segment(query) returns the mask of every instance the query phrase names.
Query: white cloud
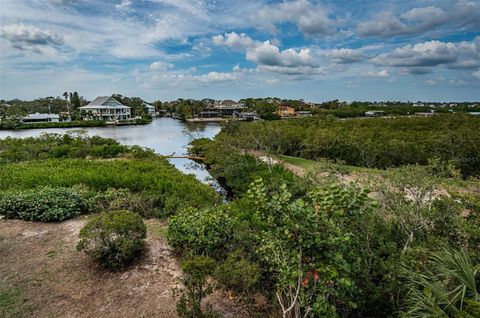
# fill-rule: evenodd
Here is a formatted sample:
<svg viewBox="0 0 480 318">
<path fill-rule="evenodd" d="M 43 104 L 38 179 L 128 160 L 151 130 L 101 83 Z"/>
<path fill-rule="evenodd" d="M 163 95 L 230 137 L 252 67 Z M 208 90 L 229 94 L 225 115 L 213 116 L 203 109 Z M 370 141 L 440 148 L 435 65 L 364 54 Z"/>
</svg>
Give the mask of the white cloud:
<svg viewBox="0 0 480 318">
<path fill-rule="evenodd" d="M 57 51 L 55 48 L 64 44 L 64 39 L 62 35 L 50 30 L 43 30 L 32 25 L 18 24 L 10 24 L 1 28 L 0 33 L 0 37 L 9 41 L 12 46 L 17 49 L 30 51 L 41 54 L 53 54 Z"/>
<path fill-rule="evenodd" d="M 470 28 L 473 30 L 480 28 L 480 2 L 475 2 L 459 1 L 453 6 L 446 9 L 446 11 L 439 7 L 433 6 L 413 8 L 397 16 L 392 11 L 386 11 L 381 13 L 365 22 L 359 23 L 357 27 L 357 34 L 361 36 L 389 37 L 393 36 L 410 35 L 417 35 L 446 25 L 450 25 L 457 28 Z"/>
<path fill-rule="evenodd" d="M 450 68 L 472 68 L 480 66 L 480 36 L 471 41 L 465 41 L 456 43 L 436 41 L 428 41 L 414 45 L 410 44 L 397 48 L 391 52 L 380 54 L 370 60 L 375 64 L 380 65 L 400 67 L 406 68 L 407 72 L 411 74 L 425 74 L 430 72 L 434 66 L 444 65 Z"/>
<path fill-rule="evenodd" d="M 320 5 L 316 5 L 307 0 L 298 0 L 294 1 L 286 1 L 279 4 L 274 4 L 266 6 L 253 15 L 252 22 L 261 28 L 273 33 L 277 33 L 278 31 L 276 25 L 286 22 L 291 22 L 296 24 L 299 30 L 307 36 L 330 35 L 334 33 L 332 26 L 336 23 L 329 18 L 326 9 Z"/>
<path fill-rule="evenodd" d="M 261 71 L 276 72 L 286 74 L 299 74 L 300 72 L 312 74 L 317 73 L 314 69 L 319 68 L 313 57 L 310 49 L 300 49 L 296 50 L 292 48 L 282 50 L 278 47 L 274 45 L 269 41 L 262 42 L 253 40 L 245 34 L 239 34 L 233 32 L 223 35 L 217 35 L 212 38 L 213 42 L 218 45 L 222 45 L 241 50 L 246 52 L 246 60 L 256 63 Z"/>
<path fill-rule="evenodd" d="M 365 76 L 370 77 L 375 77 L 382 78 L 389 77 L 389 74 L 387 70 L 385 69 L 382 70 L 377 72 L 368 71 L 370 72 L 365 73 Z"/>
<path fill-rule="evenodd" d="M 335 63 L 345 64 L 350 63 L 358 62 L 366 58 L 366 54 L 364 53 L 364 49 L 357 49 L 342 48 L 338 49 L 335 49 L 329 50 L 323 53 L 323 55 L 328 57 L 329 58 Z"/>
<path fill-rule="evenodd" d="M 473 76 L 478 79 L 480 80 L 480 67 L 478 70 L 472 73 L 472 77 Z"/>
<path fill-rule="evenodd" d="M 151 63 L 149 67 L 151 71 L 152 70 L 157 71 L 162 71 L 170 69 L 171 69 L 175 66 L 173 64 L 164 62 L 162 61 L 157 61 L 152 63 Z"/>
</svg>

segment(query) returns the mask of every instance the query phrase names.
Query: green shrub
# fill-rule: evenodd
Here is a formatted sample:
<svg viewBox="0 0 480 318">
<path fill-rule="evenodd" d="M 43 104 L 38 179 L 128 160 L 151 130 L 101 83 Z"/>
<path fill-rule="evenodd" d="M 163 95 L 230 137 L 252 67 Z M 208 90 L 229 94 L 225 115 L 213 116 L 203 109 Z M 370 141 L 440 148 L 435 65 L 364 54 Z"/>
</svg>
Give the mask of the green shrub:
<svg viewBox="0 0 480 318">
<path fill-rule="evenodd" d="M 115 270 L 122 269 L 137 257 L 144 248 L 144 241 L 146 237 L 146 227 L 141 217 L 133 212 L 127 211 L 115 211 L 102 213 L 90 219 L 86 225 L 80 231 L 80 240 L 76 248 L 80 251 L 83 250 L 93 259 L 106 268 Z"/>
<path fill-rule="evenodd" d="M 216 316 L 209 306 L 203 311 L 201 307 L 202 300 L 207 296 L 213 292 L 213 286 L 208 281 L 209 276 L 211 276 L 215 270 L 216 264 L 214 260 L 206 256 L 196 256 L 183 262 L 182 265 L 183 275 L 181 279 L 182 287 L 179 291 L 179 300 L 177 304 L 177 313 L 179 317 L 186 318 L 199 318 L 214 317 Z"/>
<path fill-rule="evenodd" d="M 222 253 L 234 227 L 234 221 L 228 216 L 227 211 L 223 206 L 218 208 L 209 208 L 201 210 L 194 208 L 188 208 L 176 215 L 172 216 L 169 220 L 167 238 L 171 246 L 178 252 L 185 255 L 198 255 L 202 254 L 213 255 L 217 255 Z"/>
<path fill-rule="evenodd" d="M 158 202 L 155 197 L 141 194 L 142 193 L 133 193 L 127 189 L 119 189 L 111 188 L 106 191 L 98 193 L 92 200 L 92 204 L 95 211 L 98 212 L 120 210 L 126 210 L 134 212 L 144 217 L 151 217 L 158 216 L 159 212 L 157 210 L 156 206 Z"/>
<path fill-rule="evenodd" d="M 251 262 L 246 259 L 244 253 L 241 251 L 234 251 L 229 255 L 224 263 L 218 267 L 214 275 L 222 287 L 232 290 L 240 294 L 246 294 L 255 291 L 261 278 L 261 270 L 259 265 Z"/>
<path fill-rule="evenodd" d="M 69 218 L 75 217 L 84 213 L 88 212 L 89 208 L 88 201 L 77 191 L 73 189 L 58 187 L 56 188 L 47 186 L 45 187 L 4 193 L 0 195 L 0 215 L 9 218 L 33 221 L 42 221 L 47 222 L 58 221 L 62 221 Z"/>
</svg>

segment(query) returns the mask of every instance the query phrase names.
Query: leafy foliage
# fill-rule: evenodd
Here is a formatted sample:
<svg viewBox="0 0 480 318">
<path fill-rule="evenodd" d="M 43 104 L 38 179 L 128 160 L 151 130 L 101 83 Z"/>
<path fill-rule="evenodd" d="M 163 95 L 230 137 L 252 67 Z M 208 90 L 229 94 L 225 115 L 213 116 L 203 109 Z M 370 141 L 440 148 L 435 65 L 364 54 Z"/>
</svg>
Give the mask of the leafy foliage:
<svg viewBox="0 0 480 318">
<path fill-rule="evenodd" d="M 122 269 L 137 257 L 144 247 L 144 241 L 146 237 L 146 227 L 141 217 L 133 212 L 127 211 L 115 211 L 102 213 L 91 218 L 85 226 L 81 230 L 79 236 L 80 240 L 77 246 L 77 250 L 86 252 L 92 259 L 100 263 L 103 267 L 115 270 Z"/>
<path fill-rule="evenodd" d="M 181 281 L 183 288 L 178 291 L 179 296 L 179 300 L 177 304 L 177 312 L 180 317 L 189 318 L 199 318 L 216 317 L 215 313 L 209 308 L 206 310 L 202 310 L 202 299 L 211 294 L 213 290 L 213 286 L 208 282 L 208 278 L 212 275 L 216 267 L 216 262 L 212 259 L 206 256 L 195 256 L 195 257 L 185 260 L 182 264 L 183 275 Z"/>
<path fill-rule="evenodd" d="M 423 317 L 477 317 L 480 313 L 480 289 L 477 285 L 477 278 L 478 270 L 473 267 L 467 254 L 461 250 L 444 250 L 443 252 L 433 253 L 430 258 L 428 264 L 429 268 L 423 269 L 419 272 L 414 270 L 406 270 L 404 275 L 407 282 L 408 292 L 405 301 L 405 310 L 401 316 L 417 318 Z"/>
<path fill-rule="evenodd" d="M 62 221 L 66 219 L 78 216 L 89 211 L 89 206 L 88 202 L 81 194 L 72 189 L 60 187 L 54 188 L 47 186 L 39 188 L 13 191 L 0 193 L 0 216 L 7 218 L 22 219 L 24 220 L 49 222 Z"/>
<path fill-rule="evenodd" d="M 171 246 L 184 255 L 199 255 L 203 254 L 210 255 L 216 255 L 221 254 L 232 233 L 234 225 L 233 219 L 229 217 L 226 209 L 221 207 L 200 209 L 191 207 L 169 218 L 167 238 Z"/>
</svg>

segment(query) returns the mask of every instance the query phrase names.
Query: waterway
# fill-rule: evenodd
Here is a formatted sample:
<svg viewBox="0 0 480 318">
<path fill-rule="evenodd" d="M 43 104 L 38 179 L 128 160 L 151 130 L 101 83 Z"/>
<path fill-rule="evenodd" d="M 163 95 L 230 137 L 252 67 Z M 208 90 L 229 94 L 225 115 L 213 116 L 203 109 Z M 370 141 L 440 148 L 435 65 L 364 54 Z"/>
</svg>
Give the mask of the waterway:
<svg viewBox="0 0 480 318">
<path fill-rule="evenodd" d="M 222 129 L 218 123 L 184 123 L 178 120 L 170 118 L 159 118 L 146 125 L 118 126 L 96 127 L 81 128 L 90 136 L 96 135 L 106 138 L 112 138 L 125 145 L 137 145 L 153 149 L 158 155 L 175 155 L 179 156 L 187 154 L 187 146 L 193 139 L 202 138 L 213 138 Z M 190 159 L 180 158 L 170 158 L 169 160 L 176 168 L 185 173 L 194 175 L 198 180 L 211 185 L 219 192 L 224 192 L 221 187 L 209 174 L 203 165 L 196 163 Z M 40 136 L 43 133 L 55 133 L 62 134 L 68 131 L 77 130 L 80 128 L 52 128 L 46 129 L 6 130 L 0 130 L 0 139 L 8 137 L 16 137 L 20 138 Z"/>
</svg>

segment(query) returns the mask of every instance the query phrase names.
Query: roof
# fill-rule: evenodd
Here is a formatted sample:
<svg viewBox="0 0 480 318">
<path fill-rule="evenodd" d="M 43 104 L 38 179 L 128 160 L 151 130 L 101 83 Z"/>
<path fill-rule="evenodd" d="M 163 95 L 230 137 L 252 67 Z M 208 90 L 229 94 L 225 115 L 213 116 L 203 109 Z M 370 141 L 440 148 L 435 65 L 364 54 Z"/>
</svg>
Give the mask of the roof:
<svg viewBox="0 0 480 318">
<path fill-rule="evenodd" d="M 239 104 L 239 103 L 233 100 L 223 100 L 221 103 L 221 105 L 230 106 L 236 105 Z"/>
<path fill-rule="evenodd" d="M 154 106 L 145 102 L 143 104 L 144 107 L 151 108 L 156 108 Z"/>
<path fill-rule="evenodd" d="M 33 113 L 35 114 L 30 114 L 26 116 L 23 117 L 23 120 L 34 120 L 51 119 L 58 119 L 61 117 L 57 114 L 47 113 Z"/>
<path fill-rule="evenodd" d="M 126 106 L 122 104 L 117 100 L 111 96 L 101 96 L 96 98 L 91 102 L 88 105 L 80 107 L 80 109 L 112 109 L 130 109 L 131 107 Z"/>
</svg>

